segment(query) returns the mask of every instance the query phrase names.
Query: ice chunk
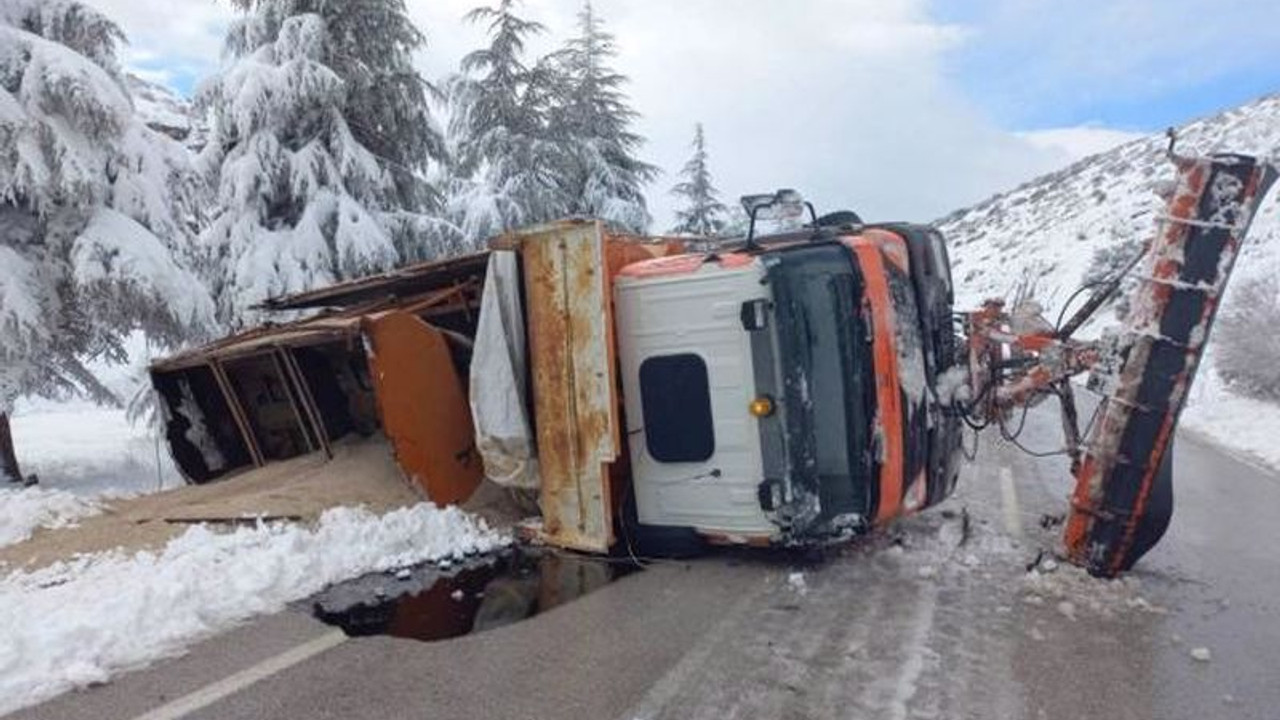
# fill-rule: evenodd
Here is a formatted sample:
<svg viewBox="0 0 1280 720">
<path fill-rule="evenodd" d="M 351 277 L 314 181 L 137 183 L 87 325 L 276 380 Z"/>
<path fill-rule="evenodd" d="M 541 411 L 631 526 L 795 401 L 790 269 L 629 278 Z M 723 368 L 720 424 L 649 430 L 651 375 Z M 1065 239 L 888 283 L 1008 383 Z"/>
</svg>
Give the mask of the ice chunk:
<svg viewBox="0 0 1280 720">
<path fill-rule="evenodd" d="M 1059 613 L 1071 620 L 1075 621 L 1077 617 L 1075 604 L 1070 601 L 1064 600 L 1057 603 L 1057 609 Z"/>
<path fill-rule="evenodd" d="M 804 573 L 800 572 L 794 572 L 789 574 L 787 582 L 790 589 L 795 592 L 801 595 L 807 594 L 808 587 L 806 582 Z"/>
</svg>

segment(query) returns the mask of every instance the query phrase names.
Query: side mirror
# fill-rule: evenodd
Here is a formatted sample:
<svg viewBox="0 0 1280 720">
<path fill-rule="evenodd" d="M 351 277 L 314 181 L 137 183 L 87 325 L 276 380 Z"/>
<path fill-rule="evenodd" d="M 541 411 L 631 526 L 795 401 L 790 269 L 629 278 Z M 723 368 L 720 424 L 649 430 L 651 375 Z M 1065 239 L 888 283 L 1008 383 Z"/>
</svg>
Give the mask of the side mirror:
<svg viewBox="0 0 1280 720">
<path fill-rule="evenodd" d="M 812 204 L 805 200 L 801 194 L 793 189 L 780 189 L 772 194 L 759 194 L 743 196 L 740 201 L 750 220 L 748 235 L 746 241 L 747 250 L 754 248 L 755 226 L 758 218 L 767 211 L 766 217 L 781 218 L 795 218 L 808 210 L 814 226 L 817 227 L 817 216 Z"/>
</svg>

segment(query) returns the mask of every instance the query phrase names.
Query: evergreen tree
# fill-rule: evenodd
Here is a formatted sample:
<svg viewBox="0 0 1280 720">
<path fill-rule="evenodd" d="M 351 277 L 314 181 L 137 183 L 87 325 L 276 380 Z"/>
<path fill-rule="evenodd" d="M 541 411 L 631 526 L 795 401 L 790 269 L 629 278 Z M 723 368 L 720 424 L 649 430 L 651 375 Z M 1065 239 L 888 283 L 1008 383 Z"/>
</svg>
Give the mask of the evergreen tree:
<svg viewBox="0 0 1280 720">
<path fill-rule="evenodd" d="M 439 217 L 439 196 L 426 179 L 429 163 L 443 156 L 443 141 L 430 116 L 426 100 L 431 88 L 412 67 L 412 52 L 425 44 L 422 34 L 407 20 L 403 0 L 232 0 L 245 15 L 230 27 L 225 45 L 232 64 L 200 88 L 199 102 L 213 111 L 209 142 L 201 158 L 218 191 L 212 221 L 202 236 L 220 269 L 216 278 L 220 315 L 233 324 L 252 319 L 248 308 L 268 297 L 295 292 L 382 270 L 449 250 L 457 235 Z"/>
<path fill-rule="evenodd" d="M 541 93 L 545 93 L 550 101 L 549 138 L 559 149 L 556 177 L 562 202 L 570 214 L 598 217 L 625 229 L 643 233 L 650 221 L 642 188 L 657 175 L 657 168 L 638 159 L 635 155 L 645 140 L 630 128 L 639 114 L 630 107 L 622 89 L 628 78 L 612 70 L 609 63 L 617 55 L 614 40 L 588 0 L 578 15 L 578 34 L 540 68 Z"/>
<path fill-rule="evenodd" d="M 695 127 L 695 136 L 692 144 L 693 154 L 680 173 L 683 180 L 672 188 L 672 194 L 684 200 L 683 207 L 676 211 L 677 225 L 671 229 L 671 233 L 710 237 L 717 237 L 725 230 L 727 207 L 719 201 L 719 194 L 713 184 L 708 166 L 703 125 L 699 122 Z"/>
<path fill-rule="evenodd" d="M 183 149 L 136 120 L 115 52 L 124 35 L 108 18 L 75 0 L 0 0 L 0 466 L 0 474 L 18 475 L 8 436 L 8 414 L 16 397 L 27 393 L 56 398 L 76 394 L 113 405 L 120 402 L 85 366 L 86 359 L 126 360 L 121 338 L 140 329 L 161 344 L 172 345 L 212 324 L 212 302 L 194 275 L 186 269 L 198 185 Z"/>
<path fill-rule="evenodd" d="M 554 148 L 544 140 L 546 109 L 531 88 L 538 76 L 522 61 L 526 38 L 546 30 L 541 24 L 520 18 L 514 12 L 515 0 L 501 0 L 493 7 L 479 7 L 466 14 L 467 22 L 487 24 L 490 45 L 467 55 L 462 62 L 462 75 L 451 85 L 450 94 L 453 109 L 450 132 L 456 146 L 453 184 L 450 194 L 450 212 L 466 238 L 473 244 L 509 228 L 549 220 L 559 214 L 552 164 Z"/>
</svg>

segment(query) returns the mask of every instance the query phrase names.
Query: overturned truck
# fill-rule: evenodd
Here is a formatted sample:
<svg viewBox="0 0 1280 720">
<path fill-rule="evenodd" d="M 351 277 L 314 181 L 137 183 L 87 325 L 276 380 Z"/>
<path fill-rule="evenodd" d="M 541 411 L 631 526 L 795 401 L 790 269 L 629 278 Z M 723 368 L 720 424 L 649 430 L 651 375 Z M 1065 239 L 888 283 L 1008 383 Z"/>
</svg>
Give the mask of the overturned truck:
<svg viewBox="0 0 1280 720">
<path fill-rule="evenodd" d="M 163 403 L 169 444 L 178 466 L 190 482 L 205 483 L 307 453 L 330 453 L 343 442 L 387 442 L 408 479 L 435 503 L 460 502 L 484 479 L 537 494 L 542 519 L 535 531 L 549 543 L 603 553 L 623 538 L 635 550 L 666 552 L 708 542 L 758 545 L 802 543 L 840 538 L 947 497 L 958 474 L 959 425 L 926 391 L 956 358 L 950 277 L 942 236 L 925 226 L 820 226 L 751 241 L 750 246 L 710 253 L 686 253 L 685 240 L 612 235 L 597 221 L 565 221 L 496 237 L 489 252 L 433 263 L 266 302 L 270 311 L 315 313 L 294 322 L 269 325 L 160 361 L 151 372 Z"/>
<path fill-rule="evenodd" d="M 546 542 L 583 551 L 686 552 L 704 544 L 807 545 L 840 540 L 938 503 L 953 493 L 960 467 L 961 427 L 1004 427 L 1011 414 L 1053 395 L 1062 404 L 1065 445 L 1077 482 L 1065 535 L 1065 557 L 1106 577 L 1127 570 L 1164 535 L 1172 508 L 1170 443 L 1248 223 L 1276 175 L 1271 165 L 1241 155 L 1184 158 L 1171 154 L 1179 179 L 1147 250 L 1060 327 L 1038 317 L 1035 306 L 1007 308 L 998 299 L 956 316 L 946 241 L 928 225 L 864 223 L 850 211 L 820 217 L 791 190 L 746 199 L 753 225 L 746 240 L 695 252 L 684 240 L 611 234 L 598 221 L 564 221 L 507 234 L 491 241 L 489 251 L 268 301 L 266 309 L 312 316 L 256 329 L 163 361 L 152 368 L 175 461 L 191 482 L 208 482 L 307 453 L 331 453 L 346 442 L 386 442 L 409 480 L 435 503 L 463 502 L 485 480 L 536 495 L 542 520 L 526 528 Z M 1101 341 L 1076 339 L 1073 334 L 1136 274 L 1128 324 Z M 1098 421 L 1079 431 L 1071 378 L 1092 371 L 1104 397 Z M 794 232 L 755 237 L 758 211 L 809 212 L 810 222 Z"/>
</svg>

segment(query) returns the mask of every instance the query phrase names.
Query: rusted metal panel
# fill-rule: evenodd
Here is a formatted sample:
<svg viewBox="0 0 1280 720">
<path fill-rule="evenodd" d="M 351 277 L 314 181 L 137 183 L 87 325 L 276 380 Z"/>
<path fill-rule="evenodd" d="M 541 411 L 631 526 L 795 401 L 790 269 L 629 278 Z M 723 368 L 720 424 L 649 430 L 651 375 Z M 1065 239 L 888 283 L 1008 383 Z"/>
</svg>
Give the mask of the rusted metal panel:
<svg viewBox="0 0 1280 720">
<path fill-rule="evenodd" d="M 299 396 L 297 399 L 310 423 L 311 430 L 319 442 L 327 457 L 332 459 L 334 455 L 330 439 L 323 419 L 317 407 L 313 393 L 292 351 L 285 348 L 279 348 L 277 357 L 281 360 L 280 364 L 290 378 L 292 386 L 297 390 Z"/>
<path fill-rule="evenodd" d="M 386 296 L 341 310 L 282 324 L 269 324 L 247 330 L 154 362 L 150 368 L 155 372 L 170 372 L 204 365 L 215 359 L 222 362 L 272 351 L 277 347 L 292 348 L 354 340 L 359 334 L 363 318 L 398 309 L 424 316 L 478 310 L 481 282 L 474 277 L 417 294 Z"/>
<path fill-rule="evenodd" d="M 470 496 L 482 478 L 483 468 L 475 448 L 474 433 L 467 396 L 453 362 L 445 335 L 413 314 L 395 311 L 376 315 L 366 320 L 366 333 L 370 340 L 369 361 L 384 429 L 393 446 L 398 463 L 410 479 L 425 491 L 430 500 L 441 505 L 461 502 Z"/>
<path fill-rule="evenodd" d="M 371 302 L 381 302 L 419 295 L 456 284 L 463 280 L 482 278 L 487 264 L 487 250 L 457 257 L 418 263 L 377 275 L 373 275 L 317 289 L 264 300 L 257 308 L 271 310 L 287 310 L 329 307 L 346 307 Z"/>
<path fill-rule="evenodd" d="M 215 360 L 210 362 L 209 366 L 212 371 L 219 388 L 237 426 L 255 467 L 261 467 L 265 464 L 262 452 L 257 439 L 252 430 L 245 410 L 233 388 L 224 368 L 221 363 Z"/>
<path fill-rule="evenodd" d="M 608 466 L 618 458 L 621 445 L 613 349 L 612 308 L 602 229 L 597 222 L 564 222 L 537 228 L 521 234 L 520 249 L 525 275 L 532 377 L 541 483 L 541 502 L 546 540 L 559 545 L 594 552 L 606 552 L 614 539 Z"/>
</svg>

